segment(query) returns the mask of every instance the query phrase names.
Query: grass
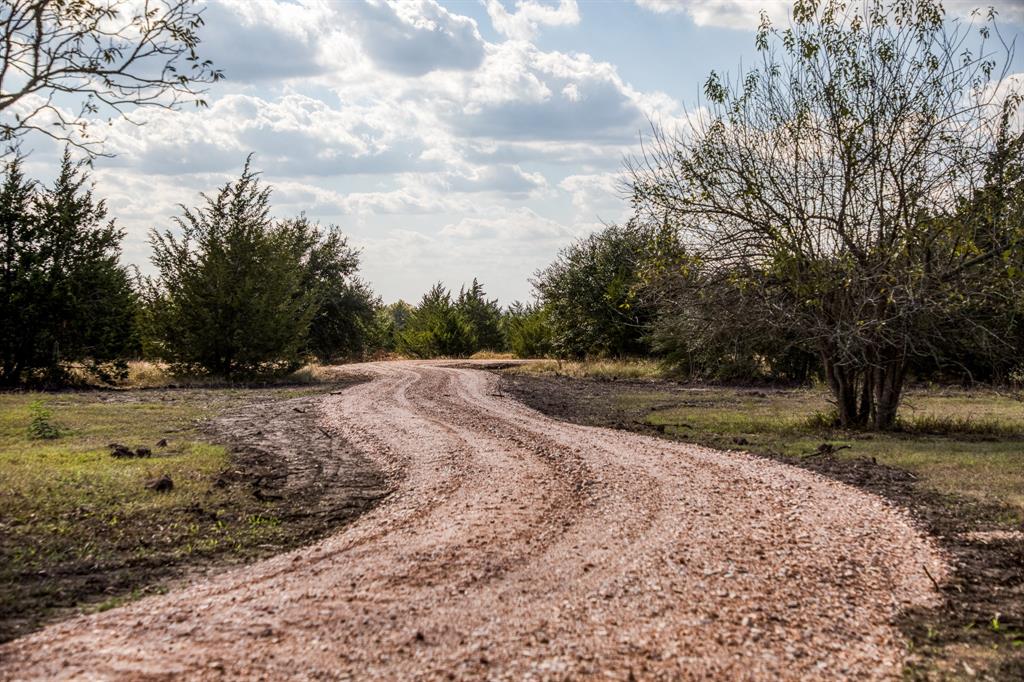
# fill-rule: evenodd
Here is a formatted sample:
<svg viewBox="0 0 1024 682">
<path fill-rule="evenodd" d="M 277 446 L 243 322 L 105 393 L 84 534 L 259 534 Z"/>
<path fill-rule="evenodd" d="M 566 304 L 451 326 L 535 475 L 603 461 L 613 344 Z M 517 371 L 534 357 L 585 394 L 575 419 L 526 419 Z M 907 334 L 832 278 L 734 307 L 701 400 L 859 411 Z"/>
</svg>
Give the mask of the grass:
<svg viewBox="0 0 1024 682">
<path fill-rule="evenodd" d="M 0 562 L 0 641 L 31 629 L 57 611 L 118 602 L 135 592 L 159 590 L 169 567 L 212 558 L 238 560 L 264 553 L 262 548 L 287 541 L 287 529 L 275 521 L 272 505 L 258 500 L 241 487 L 218 487 L 214 482 L 230 461 L 227 449 L 204 441 L 196 423 L 221 411 L 267 395 L 250 389 L 189 390 L 0 393 Z M 151 448 L 153 457 L 120 459 L 111 457 L 109 443 Z M 164 474 L 173 480 L 173 490 L 159 493 L 146 487 L 146 482 Z M 272 398 L 296 397 L 315 388 L 275 389 Z"/>
<path fill-rule="evenodd" d="M 619 379 L 665 379 L 667 375 L 661 363 L 646 359 L 598 360 L 573 361 L 567 360 L 549 360 L 545 359 L 522 364 L 507 370 L 510 374 L 543 375 L 576 378 Z"/>
<path fill-rule="evenodd" d="M 747 389 L 703 388 L 677 392 L 624 393 L 616 397 L 622 408 L 643 414 L 644 421 L 680 438 L 716 447 L 776 453 L 791 457 L 811 456 L 822 442 L 846 447 L 835 455 L 841 458 L 874 458 L 877 462 L 910 471 L 922 479 L 924 484 L 940 492 L 966 495 L 982 501 L 1008 504 L 1024 522 L 1024 403 L 994 391 L 909 390 L 896 431 L 885 433 L 848 432 L 830 426 L 828 395 L 821 391 L 809 389 L 760 391 Z"/>
</svg>

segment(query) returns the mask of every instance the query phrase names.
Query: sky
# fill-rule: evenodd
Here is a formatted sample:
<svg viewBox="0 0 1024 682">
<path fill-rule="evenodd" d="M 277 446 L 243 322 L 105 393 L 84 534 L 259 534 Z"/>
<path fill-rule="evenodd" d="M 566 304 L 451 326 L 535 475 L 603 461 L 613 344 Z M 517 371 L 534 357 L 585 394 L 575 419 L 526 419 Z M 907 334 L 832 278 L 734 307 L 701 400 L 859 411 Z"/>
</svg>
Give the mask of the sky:
<svg viewBox="0 0 1024 682">
<path fill-rule="evenodd" d="M 150 273 L 148 231 L 169 229 L 182 204 L 192 206 L 240 173 L 248 153 L 272 190 L 273 213 L 282 218 L 304 213 L 325 225 L 337 225 L 362 252 L 361 274 L 387 302 L 401 298 L 414 303 L 436 280 L 456 289 L 476 276 L 504 304 L 533 297 L 529 279 L 567 244 L 610 223 L 627 220 L 631 211 L 622 184 L 623 160 L 639 152 L 640 139 L 652 122 L 680 126 L 711 70 L 734 73 L 754 58 L 753 39 L 761 8 L 778 23 L 786 21 L 788 3 L 765 0 L 367 0 L 207 0 L 201 50 L 227 77 L 207 92 L 208 108 L 149 112 L 137 117 L 144 126 L 115 119 L 106 130 L 106 151 L 115 156 L 94 161 L 95 191 L 127 232 L 123 259 Z M 1024 25 L 1024 4 L 996 1 L 1002 33 L 1012 39 Z M 57 151 L 36 140 L 26 169 L 40 178 L 51 172 Z M 972 3 L 946 2 L 951 17 L 964 16 Z M 1018 56 L 1013 70 L 1024 71 Z"/>
</svg>

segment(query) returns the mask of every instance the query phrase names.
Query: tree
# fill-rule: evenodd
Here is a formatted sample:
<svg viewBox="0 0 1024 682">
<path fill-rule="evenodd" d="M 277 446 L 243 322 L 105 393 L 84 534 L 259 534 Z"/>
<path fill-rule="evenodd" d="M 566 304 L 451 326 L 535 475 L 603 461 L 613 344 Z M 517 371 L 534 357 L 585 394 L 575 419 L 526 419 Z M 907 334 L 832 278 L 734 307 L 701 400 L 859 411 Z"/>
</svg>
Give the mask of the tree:
<svg viewBox="0 0 1024 682">
<path fill-rule="evenodd" d="M 202 85 L 218 81 L 223 75 L 197 53 L 203 12 L 190 0 L 4 0 L 0 12 L 0 138 L 13 144 L 32 130 L 96 154 L 101 141 L 89 137 L 94 116 L 104 111 L 127 116 L 137 107 L 174 108 L 185 102 L 204 106 Z"/>
<path fill-rule="evenodd" d="M 318 311 L 317 276 L 330 269 L 327 264 L 314 277 L 306 268 L 315 232 L 304 220 L 276 222 L 270 218 L 270 188 L 262 187 L 248 160 L 238 181 L 226 183 L 214 197 L 203 195 L 205 205 L 192 209 L 183 208 L 183 216 L 174 220 L 181 233 L 151 231 L 152 260 L 160 274 L 147 287 L 148 328 L 155 353 L 185 371 L 197 370 L 227 377 L 289 371 L 301 364 L 310 325 Z"/>
<path fill-rule="evenodd" d="M 472 336 L 470 344 L 475 352 L 481 350 L 502 351 L 506 344 L 501 325 L 502 313 L 497 299 L 488 300 L 482 285 L 474 278 L 470 288 L 462 287 L 456 302 L 456 309 L 470 327 Z"/>
<path fill-rule="evenodd" d="M 703 273 L 694 283 L 733 284 L 744 305 L 721 310 L 713 322 L 726 331 L 752 319 L 781 337 L 791 335 L 819 356 L 843 426 L 893 427 L 910 358 L 936 351 L 965 306 L 989 297 L 992 288 L 977 283 L 1001 269 L 1020 248 L 1021 226 L 1002 215 L 956 219 L 984 182 L 985 169 L 998 144 L 1000 124 L 1017 105 L 1016 95 L 1005 97 L 991 46 L 992 15 L 978 26 L 946 22 L 941 5 L 930 0 L 868 1 L 864 5 L 800 0 L 794 4 L 791 27 L 778 31 L 763 18 L 757 37 L 761 66 L 730 81 L 712 73 L 705 86 L 707 108 L 690 119 L 686 132 L 656 130 L 644 156 L 629 163 L 634 201 L 639 214 L 676 224 L 692 265 Z"/>
<path fill-rule="evenodd" d="M 504 332 L 510 350 L 519 358 L 537 358 L 546 357 L 552 354 L 553 348 L 551 329 L 546 310 L 538 303 L 524 304 L 516 300 L 508 309 L 503 319 Z"/>
<path fill-rule="evenodd" d="M 27 378 L 64 382 L 69 364 L 78 363 L 99 378 L 110 381 L 122 376 L 126 368 L 123 358 L 135 347 L 134 321 L 136 301 L 129 273 L 118 262 L 124 232 L 108 220 L 104 201 L 96 201 L 88 187 L 89 177 L 65 151 L 54 186 L 42 190 L 24 177 L 19 158 L 8 163 L 0 193 L 0 270 L 0 354 L 2 358 L 0 382 L 13 385 Z"/>
<path fill-rule="evenodd" d="M 439 282 L 426 293 L 398 336 L 398 351 L 418 358 L 447 357 L 465 357 L 474 352 L 472 327 L 464 318 L 451 298 L 450 292 Z"/>
<path fill-rule="evenodd" d="M 644 305 L 639 292 L 649 248 L 654 238 L 654 230 L 637 223 L 624 226 L 612 225 L 563 249 L 555 261 L 537 274 L 534 283 L 552 329 L 552 339 L 555 352 L 569 357 L 644 355 L 649 349 L 644 337 L 655 312 Z"/>
<path fill-rule="evenodd" d="M 308 349 L 322 361 L 362 355 L 373 341 L 375 317 L 380 301 L 367 284 L 358 278 L 359 252 L 348 245 L 347 238 L 334 226 L 323 230 L 303 216 L 287 222 L 287 229 L 294 231 L 305 274 L 302 284 L 303 289 L 314 294 L 318 303 L 316 312 L 309 325 Z"/>
<path fill-rule="evenodd" d="M 372 338 L 369 344 L 371 349 L 387 352 L 393 352 L 399 349 L 399 336 L 416 309 L 402 299 L 391 304 L 378 308 L 375 315 Z"/>
</svg>

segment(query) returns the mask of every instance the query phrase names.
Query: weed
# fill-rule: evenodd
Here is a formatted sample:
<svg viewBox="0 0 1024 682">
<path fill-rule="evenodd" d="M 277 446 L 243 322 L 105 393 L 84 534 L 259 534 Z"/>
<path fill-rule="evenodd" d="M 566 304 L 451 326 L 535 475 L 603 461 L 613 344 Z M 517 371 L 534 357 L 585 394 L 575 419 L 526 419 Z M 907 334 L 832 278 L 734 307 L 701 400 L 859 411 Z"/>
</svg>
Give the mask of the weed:
<svg viewBox="0 0 1024 682">
<path fill-rule="evenodd" d="M 951 436 L 957 435 L 972 436 L 980 436 L 998 438 L 1014 438 L 1024 435 L 1020 425 L 989 418 L 979 419 L 969 416 L 925 414 L 904 418 L 899 418 L 897 422 L 896 431 L 911 434 Z"/>
<path fill-rule="evenodd" d="M 807 429 L 814 430 L 828 430 L 838 426 L 838 412 L 834 409 L 830 410 L 815 410 L 807 417 L 805 423 Z"/>
<path fill-rule="evenodd" d="M 29 406 L 31 418 L 29 426 L 29 437 L 34 440 L 54 440 L 60 438 L 61 434 L 60 428 L 51 421 L 52 417 L 52 413 L 41 400 L 35 400 Z"/>
</svg>

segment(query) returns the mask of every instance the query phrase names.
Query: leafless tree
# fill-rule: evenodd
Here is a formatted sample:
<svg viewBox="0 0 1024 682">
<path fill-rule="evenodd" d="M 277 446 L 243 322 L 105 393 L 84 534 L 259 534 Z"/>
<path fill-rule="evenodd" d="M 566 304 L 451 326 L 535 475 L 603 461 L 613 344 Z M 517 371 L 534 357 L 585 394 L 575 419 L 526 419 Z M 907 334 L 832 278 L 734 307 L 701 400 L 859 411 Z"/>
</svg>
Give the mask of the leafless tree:
<svg viewBox="0 0 1024 682">
<path fill-rule="evenodd" d="M 140 107 L 174 108 L 187 102 L 203 106 L 204 85 L 220 80 L 222 73 L 197 54 L 202 13 L 193 0 L 0 0 L 0 137 L 10 149 L 32 131 L 77 147 L 92 155 L 102 154 L 102 141 L 90 131 L 105 115 L 130 117 Z"/>
<path fill-rule="evenodd" d="M 939 1 L 919 0 L 853 2 L 797 0 L 787 29 L 773 28 L 764 16 L 756 38 L 761 59 L 757 67 L 730 80 L 712 73 L 705 86 L 706 105 L 679 130 L 656 128 L 642 155 L 628 163 L 635 206 L 641 214 L 678 225 L 688 258 L 666 279 L 676 287 L 667 298 L 678 304 L 676 314 L 703 316 L 702 323 L 734 326 L 755 324 L 796 338 L 819 354 L 843 426 L 893 427 L 910 357 L 932 352 L 957 313 L 995 290 L 979 282 L 979 271 L 996 271 L 1021 248 L 1021 226 L 975 198 L 993 176 L 989 171 L 1019 102 L 1004 78 L 1012 47 L 1000 38 L 991 10 L 966 21 L 948 19 Z M 693 290 L 727 283 L 733 305 L 716 310 L 688 307 L 695 299 L 713 303 L 727 298 Z"/>
</svg>

